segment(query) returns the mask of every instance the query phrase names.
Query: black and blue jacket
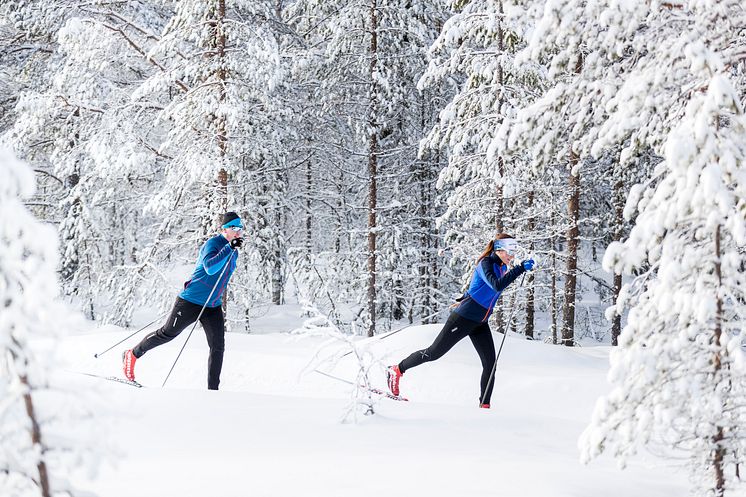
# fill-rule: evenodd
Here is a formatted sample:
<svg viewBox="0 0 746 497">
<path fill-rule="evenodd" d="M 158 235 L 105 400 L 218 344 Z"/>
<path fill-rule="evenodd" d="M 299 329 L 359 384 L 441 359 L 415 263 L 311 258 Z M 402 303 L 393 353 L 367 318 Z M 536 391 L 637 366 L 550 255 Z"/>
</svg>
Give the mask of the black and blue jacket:
<svg viewBox="0 0 746 497">
<path fill-rule="evenodd" d="M 481 259 L 478 263 L 471 281 L 469 288 L 453 312 L 469 320 L 477 322 L 486 322 L 491 314 L 495 305 L 503 290 L 526 270 L 520 264 L 510 270 L 495 253 Z"/>
<path fill-rule="evenodd" d="M 228 282 L 237 265 L 237 252 L 230 245 L 225 236 L 217 235 L 206 241 L 200 249 L 198 260 L 190 280 L 185 283 L 185 289 L 180 293 L 179 297 L 189 302 L 210 307 L 217 307 L 222 305 L 222 298 Z M 223 268 L 226 263 L 230 264 L 223 273 Z M 215 286 L 211 298 L 210 293 Z M 220 282 L 217 281 L 220 276 Z"/>
</svg>

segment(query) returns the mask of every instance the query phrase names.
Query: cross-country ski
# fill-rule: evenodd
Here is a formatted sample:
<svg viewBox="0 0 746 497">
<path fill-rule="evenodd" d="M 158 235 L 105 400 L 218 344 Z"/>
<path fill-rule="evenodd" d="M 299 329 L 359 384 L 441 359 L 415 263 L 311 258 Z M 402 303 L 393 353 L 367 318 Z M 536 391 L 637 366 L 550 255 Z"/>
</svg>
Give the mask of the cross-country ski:
<svg viewBox="0 0 746 497">
<path fill-rule="evenodd" d="M 75 373 L 85 375 L 91 377 L 115 382 L 120 383 L 142 389 L 143 385 L 133 380 L 131 380 L 117 376 L 112 375 L 108 376 L 101 375 L 83 372 L 77 372 Z"/>
</svg>

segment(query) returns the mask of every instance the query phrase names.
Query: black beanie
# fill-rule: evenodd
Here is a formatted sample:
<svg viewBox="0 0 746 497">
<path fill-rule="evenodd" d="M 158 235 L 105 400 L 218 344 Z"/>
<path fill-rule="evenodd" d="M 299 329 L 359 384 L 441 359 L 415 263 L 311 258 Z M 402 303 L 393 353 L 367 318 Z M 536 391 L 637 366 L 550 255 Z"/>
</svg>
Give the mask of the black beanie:
<svg viewBox="0 0 746 497">
<path fill-rule="evenodd" d="M 240 219 L 240 217 L 237 213 L 230 211 L 224 214 L 223 213 L 221 226 L 223 226 L 229 223 L 235 219 Z"/>
</svg>

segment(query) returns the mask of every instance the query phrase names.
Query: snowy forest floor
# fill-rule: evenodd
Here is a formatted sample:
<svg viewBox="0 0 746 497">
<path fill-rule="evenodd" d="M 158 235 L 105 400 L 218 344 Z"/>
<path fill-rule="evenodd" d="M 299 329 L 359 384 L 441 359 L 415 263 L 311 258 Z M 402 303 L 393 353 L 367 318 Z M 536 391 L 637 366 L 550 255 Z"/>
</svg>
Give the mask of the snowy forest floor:
<svg viewBox="0 0 746 497">
<path fill-rule="evenodd" d="M 607 392 L 608 347 L 562 348 L 509 336 L 499 362 L 491 411 L 477 408 L 480 364 L 469 340 L 464 340 L 439 361 L 409 371 L 402 379 L 402 393 L 410 398 L 410 403 L 381 399 L 373 416 L 359 416 L 357 423 L 341 423 L 351 401 L 351 386 L 304 369 L 325 340 L 281 333 L 228 335 L 220 392 L 206 391 L 207 344 L 201 329 L 197 327 L 164 390 L 160 387 L 187 334 L 146 354 L 136 365 L 137 379 L 148 388 L 141 389 L 72 373 L 63 374 L 64 381 L 92 391 L 117 413 L 106 422 L 106 436 L 119 455 L 105 462 L 97 476 L 72 475 L 77 484 L 104 497 L 357 496 L 407 495 L 411 496 L 592 497 L 666 496 L 687 494 L 686 475 L 667 461 L 643 453 L 622 470 L 606 455 L 587 466 L 580 465 L 577 439 L 588 422 L 596 397 Z M 119 358 L 124 345 L 95 360 L 92 355 L 129 334 L 119 328 L 110 327 L 69 336 L 62 345 L 68 371 L 121 375 Z M 373 383 L 384 388 L 384 366 L 430 344 L 441 326 L 415 326 L 384 340 L 374 340 L 369 349 L 380 362 L 372 374 Z M 343 378 L 354 379 L 355 363 L 350 354 L 329 371 Z M 133 346 L 139 336 L 126 343 Z"/>
</svg>

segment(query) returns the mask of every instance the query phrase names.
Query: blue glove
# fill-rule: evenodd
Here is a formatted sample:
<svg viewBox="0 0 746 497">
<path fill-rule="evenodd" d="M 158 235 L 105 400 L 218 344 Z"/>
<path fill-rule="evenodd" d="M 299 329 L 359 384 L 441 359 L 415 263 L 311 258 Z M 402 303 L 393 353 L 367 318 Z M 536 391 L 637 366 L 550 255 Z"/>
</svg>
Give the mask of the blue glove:
<svg viewBox="0 0 746 497">
<path fill-rule="evenodd" d="M 522 260 L 521 264 L 524 269 L 524 270 L 529 271 L 533 270 L 535 263 L 533 259 L 528 259 L 523 261 Z"/>
</svg>

